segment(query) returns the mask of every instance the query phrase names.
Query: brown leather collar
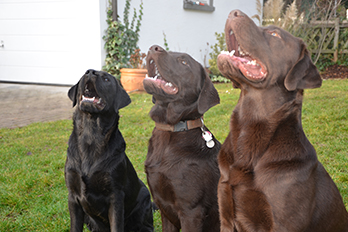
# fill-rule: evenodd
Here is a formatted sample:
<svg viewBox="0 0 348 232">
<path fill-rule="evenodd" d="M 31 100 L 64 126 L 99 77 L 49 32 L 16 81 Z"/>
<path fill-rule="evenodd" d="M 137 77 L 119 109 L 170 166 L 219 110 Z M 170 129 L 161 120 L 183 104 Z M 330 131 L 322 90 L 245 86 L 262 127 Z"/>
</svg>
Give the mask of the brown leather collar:
<svg viewBox="0 0 348 232">
<path fill-rule="evenodd" d="M 203 118 L 199 118 L 194 120 L 181 121 L 178 123 L 174 125 L 164 124 L 156 122 L 155 123 L 155 128 L 159 130 L 175 132 L 184 131 L 196 128 L 201 127 L 203 126 L 202 119 Z"/>
</svg>

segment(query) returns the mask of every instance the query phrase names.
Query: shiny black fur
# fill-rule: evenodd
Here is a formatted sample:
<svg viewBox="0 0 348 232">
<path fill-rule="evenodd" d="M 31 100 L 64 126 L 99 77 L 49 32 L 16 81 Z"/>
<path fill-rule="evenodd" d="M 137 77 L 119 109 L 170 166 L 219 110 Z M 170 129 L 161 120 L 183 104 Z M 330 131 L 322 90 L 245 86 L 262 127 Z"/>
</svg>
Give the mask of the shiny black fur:
<svg viewBox="0 0 348 232">
<path fill-rule="evenodd" d="M 131 163 L 125 153 L 126 144 L 118 128 L 119 116 L 118 110 L 128 105 L 131 101 L 128 95 L 120 86 L 113 76 L 101 71 L 88 70 L 78 83 L 69 90 L 68 96 L 73 102 L 73 106 L 77 105 L 73 118 L 74 127 L 69 140 L 69 145 L 65 167 L 65 178 L 67 187 L 69 191 L 68 201 L 71 221 L 71 232 L 83 231 L 84 222 L 91 231 L 153 231 L 153 223 L 152 210 L 149 192 L 144 184 L 138 177 Z"/>
</svg>

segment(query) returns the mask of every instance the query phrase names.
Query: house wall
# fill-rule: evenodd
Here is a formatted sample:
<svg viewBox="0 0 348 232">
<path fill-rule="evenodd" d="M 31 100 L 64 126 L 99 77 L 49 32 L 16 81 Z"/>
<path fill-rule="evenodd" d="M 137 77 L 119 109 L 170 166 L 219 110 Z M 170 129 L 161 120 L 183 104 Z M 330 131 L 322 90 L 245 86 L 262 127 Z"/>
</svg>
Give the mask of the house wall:
<svg viewBox="0 0 348 232">
<path fill-rule="evenodd" d="M 221 33 L 224 29 L 225 22 L 230 11 L 234 9 L 239 9 L 250 16 L 257 14 L 256 5 L 256 0 L 214 0 L 215 11 L 209 12 L 190 10 L 183 9 L 183 0 L 172 0 L 168 1 L 154 0 L 143 0 L 143 17 L 140 34 L 139 47 L 143 52 L 147 52 L 149 47 L 154 44 L 164 46 L 164 37 L 163 33 L 165 33 L 169 49 L 173 51 L 187 52 L 203 65 L 208 66 L 209 52 L 211 52 L 210 46 L 216 43 L 215 32 Z M 118 14 L 123 21 L 123 13 L 125 4 L 125 0 L 118 0 Z M 131 0 L 131 7 L 138 10 L 141 0 Z M 130 17 L 132 16 L 133 10 L 131 10 Z"/>
<path fill-rule="evenodd" d="M 70 85 L 75 84 L 87 69 L 101 69 L 104 63 L 105 56 L 103 36 L 107 27 L 106 18 L 106 11 L 109 0 L 0 0 L 0 81 L 11 82 L 20 82 L 58 84 Z M 215 32 L 222 32 L 228 13 L 233 9 L 240 9 L 250 16 L 256 14 L 256 0 L 214 0 L 215 12 L 210 12 L 183 10 L 183 0 L 171 0 L 167 1 L 155 0 L 144 0 L 144 14 L 141 28 L 139 45 L 142 52 L 146 52 L 151 45 L 156 44 L 164 46 L 164 32 L 167 39 L 170 50 L 176 51 L 187 52 L 204 65 L 208 66 L 209 52 L 211 52 L 210 46 L 216 43 Z M 118 13 L 122 20 L 125 0 L 118 0 Z M 131 5 L 139 10 L 140 0 L 131 0 Z"/>
<path fill-rule="evenodd" d="M 104 44 L 102 37 L 107 26 L 106 19 L 106 14 L 107 0 L 0 0 L 0 44 L 3 43 L 5 47 L 0 47 L 0 81 L 41 83 L 60 84 L 75 84 L 87 69 L 101 69 L 105 59 Z"/>
</svg>

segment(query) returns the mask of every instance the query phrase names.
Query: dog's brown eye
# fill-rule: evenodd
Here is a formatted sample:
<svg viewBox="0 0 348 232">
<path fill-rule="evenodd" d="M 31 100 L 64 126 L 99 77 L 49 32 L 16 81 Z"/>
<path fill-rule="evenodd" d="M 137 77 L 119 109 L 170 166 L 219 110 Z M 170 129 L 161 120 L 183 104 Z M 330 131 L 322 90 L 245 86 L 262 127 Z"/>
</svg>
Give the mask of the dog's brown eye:
<svg viewBox="0 0 348 232">
<path fill-rule="evenodd" d="M 269 33 L 269 34 L 275 37 L 281 38 L 281 37 L 278 33 L 274 31 L 267 32 Z"/>
<path fill-rule="evenodd" d="M 187 62 L 184 60 L 182 60 L 181 63 L 185 65 L 187 65 Z"/>
<path fill-rule="evenodd" d="M 104 80 L 106 82 L 110 81 L 109 80 L 109 79 L 105 77 Z"/>
</svg>

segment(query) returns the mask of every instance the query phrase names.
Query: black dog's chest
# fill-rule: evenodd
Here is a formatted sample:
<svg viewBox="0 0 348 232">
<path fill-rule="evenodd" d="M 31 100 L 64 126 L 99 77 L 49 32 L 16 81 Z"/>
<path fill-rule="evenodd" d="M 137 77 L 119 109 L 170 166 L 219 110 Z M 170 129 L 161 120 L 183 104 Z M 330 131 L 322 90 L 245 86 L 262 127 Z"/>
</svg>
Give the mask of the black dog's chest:
<svg viewBox="0 0 348 232">
<path fill-rule="evenodd" d="M 72 169 L 67 171 L 67 175 L 69 176 L 67 186 L 68 184 L 69 189 L 73 190 L 73 193 L 80 197 L 86 197 L 90 195 L 101 195 L 108 196 L 112 190 L 111 188 L 112 184 L 112 179 L 110 173 L 101 171 L 99 170 L 91 174 L 86 175 L 76 170 Z"/>
<path fill-rule="evenodd" d="M 85 212 L 91 215 L 107 215 L 109 197 L 112 191 L 112 178 L 108 172 L 97 171 L 91 174 L 87 175 L 82 174 L 73 169 L 71 170 L 67 170 L 67 176 L 70 176 L 67 179 L 67 184 L 71 194 L 73 194 L 83 208 Z"/>
</svg>

